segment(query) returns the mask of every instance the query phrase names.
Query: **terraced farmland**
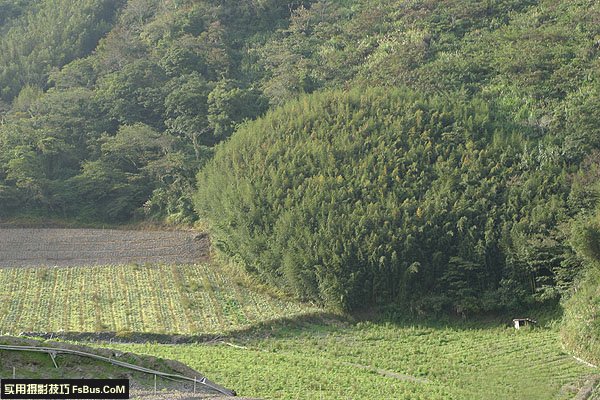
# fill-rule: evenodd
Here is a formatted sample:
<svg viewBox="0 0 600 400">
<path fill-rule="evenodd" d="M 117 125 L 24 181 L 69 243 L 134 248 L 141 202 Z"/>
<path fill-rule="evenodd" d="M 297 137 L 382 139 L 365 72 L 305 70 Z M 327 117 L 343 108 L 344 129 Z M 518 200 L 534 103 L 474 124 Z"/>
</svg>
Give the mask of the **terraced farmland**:
<svg viewBox="0 0 600 400">
<path fill-rule="evenodd" d="M 139 231 L 88 229 L 0 229 L 0 267 L 20 267 L 45 265 L 50 266 L 79 266 L 138 263 L 195 263 L 208 259 L 209 242 L 207 237 L 191 231 Z"/>
<path fill-rule="evenodd" d="M 227 268 L 215 262 L 178 263 L 174 257 L 168 264 L 155 256 L 207 257 L 208 241 L 191 233 L 138 232 L 129 236 L 130 242 L 124 244 L 123 231 L 86 230 L 53 232 L 49 230 L 0 230 L 0 258 L 5 268 L 0 268 L 0 332 L 15 334 L 22 332 L 117 332 L 120 338 L 129 338 L 130 333 L 211 334 L 227 337 L 226 342 L 214 342 L 210 345 L 114 344 L 110 347 L 178 360 L 204 373 L 225 386 L 235 388 L 242 395 L 273 399 L 515 399 L 572 399 L 590 375 L 599 371 L 579 363 L 562 350 L 556 326 L 548 324 L 537 329 L 517 331 L 498 322 L 480 326 L 468 323 L 433 324 L 351 323 L 346 322 L 324 323 L 280 324 L 268 322 L 304 320 L 324 312 L 319 308 L 268 295 L 236 280 Z M 164 250 L 169 244 L 180 247 L 181 254 Z M 249 336 L 243 330 L 254 328 Z M 81 266 L 68 266 L 80 261 Z"/>
<path fill-rule="evenodd" d="M 281 318 L 288 318 L 318 312 L 316 308 L 258 293 L 233 280 L 219 265 L 205 263 L 188 265 L 121 265 L 70 267 L 0 268 L 0 332 L 15 334 L 25 331 L 44 332 L 99 332 L 103 331 L 169 333 L 186 334 L 219 333 L 248 328 L 255 324 Z"/>
<path fill-rule="evenodd" d="M 117 345 L 119 349 L 179 360 L 194 368 L 204 371 L 224 385 L 239 388 L 240 395 L 255 396 L 267 399 L 374 399 L 470 400 L 505 399 L 574 399 L 588 375 L 598 374 L 598 370 L 578 363 L 562 350 L 556 329 L 552 327 L 518 331 L 500 324 L 483 327 L 475 327 L 457 322 L 446 326 L 436 324 L 428 325 L 362 323 L 337 327 L 317 325 L 299 330 L 283 330 L 267 338 L 238 339 L 236 348 L 229 345 L 169 345 L 141 344 Z"/>
</svg>

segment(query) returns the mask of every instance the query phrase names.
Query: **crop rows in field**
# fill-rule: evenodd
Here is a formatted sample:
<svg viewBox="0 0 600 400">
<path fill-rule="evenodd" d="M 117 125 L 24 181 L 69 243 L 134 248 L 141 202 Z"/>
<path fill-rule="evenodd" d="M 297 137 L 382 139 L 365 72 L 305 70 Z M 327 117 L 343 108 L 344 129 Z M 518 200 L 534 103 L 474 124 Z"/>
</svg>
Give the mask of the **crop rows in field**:
<svg viewBox="0 0 600 400">
<path fill-rule="evenodd" d="M 235 282 L 215 264 L 196 264 L 189 265 L 115 265 L 91 267 L 49 267 L 0 269 L 0 332 L 17 333 L 24 331 L 49 332 L 69 331 L 74 332 L 96 332 L 100 331 L 170 333 L 187 334 L 216 333 L 252 327 L 256 323 L 318 311 L 307 306 L 257 293 Z"/>
<path fill-rule="evenodd" d="M 193 263 L 208 259 L 209 239 L 194 232 L 182 231 L 138 231 L 87 229 L 0 229 L 0 267 L 21 267 L 47 265 L 52 266 L 72 266 L 139 263 Z"/>
<path fill-rule="evenodd" d="M 528 331 L 519 331 L 505 327 L 473 329 L 459 327 L 431 327 L 368 323 L 351 326 L 308 329 L 294 333 L 288 331 L 265 338 L 255 337 L 238 344 L 243 346 L 208 346 L 199 344 L 174 346 L 153 344 L 117 345 L 120 349 L 175 359 L 205 372 L 226 386 L 237 387 L 239 394 L 270 399 L 321 399 L 325 400 L 350 399 L 437 399 L 441 400 L 486 399 L 566 399 L 575 397 L 574 391 L 565 388 L 596 371 L 576 362 L 573 358 L 562 352 L 557 331 L 544 328 Z"/>
</svg>

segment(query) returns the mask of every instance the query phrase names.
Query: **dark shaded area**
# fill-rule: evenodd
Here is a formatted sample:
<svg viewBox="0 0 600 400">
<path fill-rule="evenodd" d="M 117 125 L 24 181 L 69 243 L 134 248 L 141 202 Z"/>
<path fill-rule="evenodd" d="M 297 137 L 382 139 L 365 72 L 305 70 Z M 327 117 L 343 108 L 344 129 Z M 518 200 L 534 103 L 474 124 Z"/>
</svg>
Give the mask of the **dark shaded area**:
<svg viewBox="0 0 600 400">
<path fill-rule="evenodd" d="M 299 332 L 306 328 L 318 326 L 324 328 L 342 326 L 352 320 L 347 317 L 331 313 L 324 312 L 303 315 L 298 317 L 277 319 L 262 322 L 246 329 L 227 331 L 217 334 L 179 335 L 138 332 L 21 332 L 19 336 L 38 338 L 48 340 L 57 339 L 78 342 L 129 343 L 189 344 L 200 343 L 215 343 L 227 339 L 269 336 L 281 332 Z"/>
</svg>

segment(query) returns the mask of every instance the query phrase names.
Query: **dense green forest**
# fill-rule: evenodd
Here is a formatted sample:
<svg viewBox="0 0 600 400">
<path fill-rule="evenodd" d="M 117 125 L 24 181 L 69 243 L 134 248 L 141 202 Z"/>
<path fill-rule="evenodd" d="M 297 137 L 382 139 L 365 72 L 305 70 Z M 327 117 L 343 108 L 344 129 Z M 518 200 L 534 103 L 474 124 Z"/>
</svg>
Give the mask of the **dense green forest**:
<svg viewBox="0 0 600 400">
<path fill-rule="evenodd" d="M 3 1 L 0 6 L 10 11 L 3 23 L 0 44 L 0 97 L 3 111 L 0 132 L 0 215 L 27 214 L 95 221 L 122 221 L 137 217 L 167 218 L 174 222 L 191 222 L 195 217 L 189 200 L 197 170 L 210 156 L 214 144 L 228 137 L 241 121 L 254 118 L 264 112 L 270 104 L 254 76 L 251 48 L 265 41 L 269 34 L 285 24 L 294 6 L 283 2 L 249 3 L 241 6 L 236 2 L 157 1 L 147 0 L 128 1 L 90 0 L 84 3 L 61 0 L 48 0 L 29 5 L 25 2 Z"/>
<path fill-rule="evenodd" d="M 424 0 L 236 1 L 196 0 L 44 0 L 40 1 L 0 0 L 0 217 L 54 217 L 90 222 L 120 222 L 143 218 L 185 225 L 201 219 L 210 225 L 216 244 L 258 277 L 304 299 L 345 309 L 392 304 L 410 313 L 450 312 L 462 315 L 517 308 L 569 298 L 572 292 L 593 294 L 596 260 L 588 250 L 600 243 L 594 229 L 600 167 L 600 3 L 592 0 Z"/>
<path fill-rule="evenodd" d="M 557 226 L 570 216 L 568 178 L 563 166 L 527 155 L 526 148 L 537 147 L 537 140 L 527 138 L 532 129 L 513 123 L 507 115 L 486 101 L 461 94 L 424 97 L 402 89 L 357 89 L 347 92 L 324 92 L 299 98 L 239 130 L 199 175 L 196 206 L 202 216 L 209 219 L 228 251 L 239 254 L 247 266 L 276 285 L 286 287 L 300 297 L 354 309 L 365 304 L 407 302 L 417 310 L 437 311 L 446 306 L 461 314 L 523 305 L 531 294 L 540 299 L 556 298 L 578 267 Z"/>
</svg>

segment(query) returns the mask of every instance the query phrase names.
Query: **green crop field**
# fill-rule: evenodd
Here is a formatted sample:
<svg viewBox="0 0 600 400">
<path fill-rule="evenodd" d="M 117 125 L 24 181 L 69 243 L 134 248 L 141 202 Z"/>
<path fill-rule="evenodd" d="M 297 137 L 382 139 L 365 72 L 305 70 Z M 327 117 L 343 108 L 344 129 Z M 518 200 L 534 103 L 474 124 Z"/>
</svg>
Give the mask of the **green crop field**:
<svg viewBox="0 0 600 400">
<path fill-rule="evenodd" d="M 448 326 L 410 325 L 359 323 L 354 325 L 320 326 L 315 325 L 293 330 L 283 330 L 269 336 L 240 339 L 235 342 L 215 345 L 160 345 L 154 344 L 118 345 L 121 349 L 179 360 L 204 373 L 228 387 L 236 388 L 241 395 L 273 399 L 519 399 L 569 399 L 574 397 L 584 377 L 594 373 L 593 369 L 580 364 L 563 352 L 555 328 L 549 327 L 518 331 L 506 326 L 466 327 L 459 323 Z"/>
<path fill-rule="evenodd" d="M 589 375 L 597 374 L 597 370 L 579 363 L 562 349 L 558 332 L 558 321 L 543 322 L 538 328 L 516 331 L 503 320 L 484 323 L 458 321 L 446 323 L 401 323 L 350 322 L 351 318 L 329 318 L 323 309 L 268 294 L 236 276 L 229 268 L 216 262 L 191 265 L 127 265 L 115 266 L 10 268 L 0 269 L 0 332 L 15 334 L 21 332 L 99 332 L 103 331 L 187 334 L 213 334 L 222 338 L 203 344 L 170 345 L 152 344 L 111 344 L 119 349 L 181 361 L 222 385 L 235 389 L 240 395 L 274 399 L 572 399 Z"/>
<path fill-rule="evenodd" d="M 231 274 L 224 273 L 218 264 L 209 263 L 193 265 L 138 265 L 87 267 L 62 267 L 14 268 L 0 269 L 0 332 L 14 334 L 25 331 L 44 332 L 70 331 L 75 332 L 96 332 L 100 331 L 174 333 L 182 334 L 219 333 L 248 328 L 258 323 L 310 314 L 321 311 L 316 308 L 253 291 L 231 278 Z"/>
</svg>

